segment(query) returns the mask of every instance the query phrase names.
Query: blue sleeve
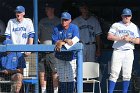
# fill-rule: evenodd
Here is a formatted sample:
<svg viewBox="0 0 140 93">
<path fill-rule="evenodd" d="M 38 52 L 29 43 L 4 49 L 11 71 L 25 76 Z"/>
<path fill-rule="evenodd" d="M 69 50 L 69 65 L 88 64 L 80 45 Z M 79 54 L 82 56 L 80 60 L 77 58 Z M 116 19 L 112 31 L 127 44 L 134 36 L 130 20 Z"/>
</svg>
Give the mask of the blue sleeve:
<svg viewBox="0 0 140 93">
<path fill-rule="evenodd" d="M 24 57 L 22 53 L 19 53 L 18 56 L 18 64 L 17 68 L 26 68 L 26 62 Z"/>
<path fill-rule="evenodd" d="M 53 27 L 52 39 L 52 43 L 55 44 L 59 39 L 58 32 L 58 28 L 56 26 L 54 29 Z"/>
<path fill-rule="evenodd" d="M 6 34 L 6 39 L 11 39 L 11 36 L 7 35 Z"/>
<path fill-rule="evenodd" d="M 73 37 L 78 36 L 76 37 L 80 38 L 79 33 L 79 29 L 77 25 L 74 25 L 73 30 Z"/>
<path fill-rule="evenodd" d="M 35 34 L 34 33 L 30 33 L 32 34 L 29 34 L 29 38 L 34 38 Z"/>
</svg>

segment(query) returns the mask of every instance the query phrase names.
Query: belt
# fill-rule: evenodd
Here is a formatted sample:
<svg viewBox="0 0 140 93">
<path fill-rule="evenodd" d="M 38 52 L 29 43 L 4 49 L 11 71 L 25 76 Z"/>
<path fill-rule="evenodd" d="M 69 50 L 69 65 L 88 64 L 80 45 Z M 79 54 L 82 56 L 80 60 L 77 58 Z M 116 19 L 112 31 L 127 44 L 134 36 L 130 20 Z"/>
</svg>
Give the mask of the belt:
<svg viewBox="0 0 140 93">
<path fill-rule="evenodd" d="M 89 45 L 96 44 L 96 42 L 87 42 L 89 43 L 85 43 L 85 45 Z"/>
<path fill-rule="evenodd" d="M 130 50 L 132 49 L 124 49 L 121 51 L 125 51 Z M 116 49 L 114 50 L 118 50 L 120 49 Z"/>
<path fill-rule="evenodd" d="M 125 49 L 122 51 L 126 51 L 131 49 Z"/>
</svg>

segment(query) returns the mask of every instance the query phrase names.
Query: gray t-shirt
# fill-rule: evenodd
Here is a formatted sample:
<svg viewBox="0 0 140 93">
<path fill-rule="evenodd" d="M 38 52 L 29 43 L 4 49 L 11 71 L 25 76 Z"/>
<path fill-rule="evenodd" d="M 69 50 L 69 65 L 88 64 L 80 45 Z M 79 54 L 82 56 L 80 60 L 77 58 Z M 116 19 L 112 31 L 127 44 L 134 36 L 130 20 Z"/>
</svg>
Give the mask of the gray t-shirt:
<svg viewBox="0 0 140 93">
<path fill-rule="evenodd" d="M 41 19 L 41 21 L 39 23 L 39 27 L 38 36 L 41 43 L 42 43 L 46 40 L 51 40 L 52 38 L 52 33 L 53 27 L 59 24 L 60 24 L 60 19 L 59 18 L 55 16 L 52 20 L 51 18 L 51 20 L 46 17 L 46 18 Z"/>
</svg>

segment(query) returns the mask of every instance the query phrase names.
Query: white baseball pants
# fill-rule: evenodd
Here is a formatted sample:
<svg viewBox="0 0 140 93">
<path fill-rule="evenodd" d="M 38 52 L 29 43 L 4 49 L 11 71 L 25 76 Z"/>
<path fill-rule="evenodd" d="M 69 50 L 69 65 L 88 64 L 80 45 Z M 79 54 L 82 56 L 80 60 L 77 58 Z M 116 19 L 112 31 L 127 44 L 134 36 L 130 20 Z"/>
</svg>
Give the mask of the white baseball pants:
<svg viewBox="0 0 140 93">
<path fill-rule="evenodd" d="M 134 58 L 134 55 L 133 50 L 120 50 L 114 49 L 112 56 L 111 67 L 111 71 L 109 79 L 112 81 L 116 82 L 119 76 L 121 69 L 122 69 L 123 82 L 124 81 L 129 81 L 131 78 L 132 67 Z"/>
</svg>

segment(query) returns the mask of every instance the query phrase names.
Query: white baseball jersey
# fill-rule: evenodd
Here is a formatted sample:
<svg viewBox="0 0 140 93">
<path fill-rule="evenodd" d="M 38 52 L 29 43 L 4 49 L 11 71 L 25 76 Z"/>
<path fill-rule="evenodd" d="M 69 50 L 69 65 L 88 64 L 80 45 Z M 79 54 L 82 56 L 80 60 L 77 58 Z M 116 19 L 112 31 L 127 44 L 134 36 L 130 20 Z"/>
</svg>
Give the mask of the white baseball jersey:
<svg viewBox="0 0 140 93">
<path fill-rule="evenodd" d="M 12 19 L 11 18 L 8 22 L 7 29 L 6 27 L 5 35 L 10 36 L 12 41 L 13 41 L 13 44 L 27 44 L 28 36 L 33 33 L 35 33 L 34 30 L 33 24 L 31 19 L 27 18 L 24 18 L 23 21 L 19 22 L 18 22 L 16 18 Z"/>
<path fill-rule="evenodd" d="M 121 37 L 125 35 L 128 35 L 133 38 L 140 37 L 139 33 L 139 29 L 138 28 L 135 24 L 131 22 L 130 25 L 127 26 L 124 24 L 123 23 L 121 20 L 120 22 L 114 23 L 111 27 L 108 33 L 111 33 L 117 36 Z M 112 47 L 116 49 L 124 50 L 125 49 L 134 49 L 134 45 L 135 44 L 124 41 L 114 41 L 114 43 Z"/>
<path fill-rule="evenodd" d="M 102 32 L 99 22 L 95 17 L 91 16 L 86 20 L 84 19 L 80 16 L 76 18 L 73 20 L 73 23 L 77 25 L 78 26 L 80 31 L 79 30 L 80 36 L 80 40 L 84 43 L 92 42 L 96 42 L 95 37 L 96 35 L 100 35 Z"/>
<path fill-rule="evenodd" d="M 124 81 L 129 81 L 131 78 L 132 67 L 134 58 L 133 48 L 134 50 L 134 44 L 129 42 L 123 41 L 114 41 L 113 46 L 112 46 L 114 49 L 112 56 L 111 65 L 111 71 L 109 79 L 112 81 L 116 82 L 119 76 L 121 69 L 122 69 L 123 82 Z M 130 37 L 135 38 L 140 37 L 139 30 L 137 26 L 133 23 L 132 22 L 128 25 L 126 26 L 121 20 L 120 22 L 114 23 L 111 27 L 108 33 L 114 34 L 115 35 L 121 37 L 125 35 L 129 35 Z"/>
<path fill-rule="evenodd" d="M 95 44 L 88 44 L 88 45 L 85 43 L 89 43 L 96 42 L 95 36 L 96 38 L 96 36 L 101 34 L 102 32 L 99 21 L 95 18 L 96 17 L 90 16 L 88 19 L 84 20 L 86 19 L 82 18 L 82 16 L 80 16 L 76 18 L 73 20 L 73 23 L 77 25 L 79 27 L 80 41 L 82 41 L 84 45 L 84 52 L 83 50 L 84 56 L 83 54 L 84 58 L 83 56 L 84 59 L 82 60 L 87 61 L 95 61 L 95 54 L 96 48 Z"/>
</svg>

